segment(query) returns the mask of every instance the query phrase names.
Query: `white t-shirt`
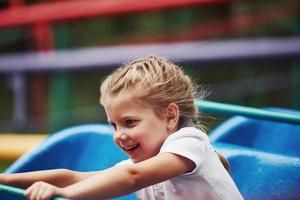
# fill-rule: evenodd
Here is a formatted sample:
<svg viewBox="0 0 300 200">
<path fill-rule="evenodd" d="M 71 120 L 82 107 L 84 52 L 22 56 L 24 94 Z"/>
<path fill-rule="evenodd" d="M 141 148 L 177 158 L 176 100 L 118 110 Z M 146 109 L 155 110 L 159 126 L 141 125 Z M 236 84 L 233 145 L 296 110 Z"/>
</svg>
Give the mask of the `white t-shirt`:
<svg viewBox="0 0 300 200">
<path fill-rule="evenodd" d="M 194 127 L 185 127 L 170 135 L 165 141 L 160 149 L 160 153 L 167 152 L 180 155 L 193 161 L 196 166 L 193 171 L 173 178 L 169 180 L 144 188 L 136 192 L 138 199 L 147 200 L 242 200 L 243 198 L 238 190 L 231 177 L 223 166 L 210 143 L 207 135 Z M 130 163 L 129 160 L 121 163 L 120 164 Z"/>
</svg>

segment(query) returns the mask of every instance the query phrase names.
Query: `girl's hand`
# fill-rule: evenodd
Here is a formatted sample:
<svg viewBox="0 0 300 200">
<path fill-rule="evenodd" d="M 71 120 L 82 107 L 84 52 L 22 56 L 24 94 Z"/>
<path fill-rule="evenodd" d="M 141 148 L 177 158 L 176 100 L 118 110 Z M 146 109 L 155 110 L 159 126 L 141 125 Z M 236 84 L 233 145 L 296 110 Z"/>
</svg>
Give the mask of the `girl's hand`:
<svg viewBox="0 0 300 200">
<path fill-rule="evenodd" d="M 58 196 L 61 192 L 62 189 L 52 185 L 45 182 L 39 181 L 30 186 L 25 192 L 25 195 L 28 200 L 49 200 L 56 196 Z"/>
</svg>

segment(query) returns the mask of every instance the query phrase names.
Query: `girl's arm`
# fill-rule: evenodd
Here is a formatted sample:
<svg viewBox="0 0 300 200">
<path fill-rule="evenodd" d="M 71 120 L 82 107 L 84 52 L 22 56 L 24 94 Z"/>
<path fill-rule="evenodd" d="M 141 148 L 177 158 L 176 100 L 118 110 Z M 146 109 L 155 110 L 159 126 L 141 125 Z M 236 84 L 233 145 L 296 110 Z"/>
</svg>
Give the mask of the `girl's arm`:
<svg viewBox="0 0 300 200">
<path fill-rule="evenodd" d="M 73 184 L 84 179 L 89 177 L 97 173 L 98 172 L 76 172 L 71 170 L 63 169 L 56 169 L 54 170 L 50 170 L 38 171 L 22 173 L 8 174 L 0 174 L 0 184 L 12 185 L 13 186 L 19 187 L 26 188 L 33 184 L 35 182 L 41 181 L 49 183 L 55 186 L 62 187 Z"/>
<path fill-rule="evenodd" d="M 116 166 L 96 174 L 75 184 L 62 188 L 58 188 L 52 189 L 56 195 L 76 200 L 77 199 L 105 199 L 125 195 L 136 191 L 140 189 L 169 179 L 184 173 L 191 171 L 195 168 L 195 164 L 190 160 L 181 156 L 169 153 L 162 153 L 152 158 L 142 162 L 130 165 L 126 165 Z M 33 190 L 31 187 L 31 193 Z"/>
</svg>

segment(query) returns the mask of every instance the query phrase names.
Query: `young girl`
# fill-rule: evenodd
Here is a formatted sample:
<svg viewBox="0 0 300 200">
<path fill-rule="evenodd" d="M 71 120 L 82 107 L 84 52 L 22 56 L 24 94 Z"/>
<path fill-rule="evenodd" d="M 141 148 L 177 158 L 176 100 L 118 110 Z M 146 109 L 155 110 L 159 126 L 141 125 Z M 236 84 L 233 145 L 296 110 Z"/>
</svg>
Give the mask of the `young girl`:
<svg viewBox="0 0 300 200">
<path fill-rule="evenodd" d="M 157 199 L 176 200 L 194 200 L 198 199 L 209 200 L 238 200 L 243 199 L 232 179 L 221 163 L 218 155 L 210 144 L 207 136 L 202 130 L 197 128 L 197 110 L 193 101 L 195 97 L 195 91 L 191 79 L 177 66 L 165 59 L 158 57 L 151 56 L 139 59 L 119 68 L 106 78 L 101 86 L 101 95 L 100 102 L 104 106 L 108 121 L 114 129 L 114 141 L 131 159 L 122 162 L 107 170 L 95 172 L 76 172 L 62 169 L 5 175 L 0 175 L 0 183 L 24 187 L 28 187 L 25 194 L 28 199 L 35 200 L 46 200 L 56 196 L 60 196 L 71 199 L 104 199 L 116 197 L 136 192 L 138 199 L 151 200 Z"/>
</svg>

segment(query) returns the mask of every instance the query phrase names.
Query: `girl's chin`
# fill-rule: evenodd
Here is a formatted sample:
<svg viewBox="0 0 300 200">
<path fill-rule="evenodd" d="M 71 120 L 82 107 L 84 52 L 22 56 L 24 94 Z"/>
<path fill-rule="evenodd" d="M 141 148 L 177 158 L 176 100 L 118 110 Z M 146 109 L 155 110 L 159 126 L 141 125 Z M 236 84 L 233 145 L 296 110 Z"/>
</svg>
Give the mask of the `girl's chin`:
<svg viewBox="0 0 300 200">
<path fill-rule="evenodd" d="M 141 157 L 129 155 L 127 154 L 133 163 L 137 163 L 143 161 L 144 159 L 139 158 Z"/>
</svg>

